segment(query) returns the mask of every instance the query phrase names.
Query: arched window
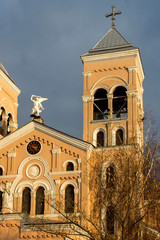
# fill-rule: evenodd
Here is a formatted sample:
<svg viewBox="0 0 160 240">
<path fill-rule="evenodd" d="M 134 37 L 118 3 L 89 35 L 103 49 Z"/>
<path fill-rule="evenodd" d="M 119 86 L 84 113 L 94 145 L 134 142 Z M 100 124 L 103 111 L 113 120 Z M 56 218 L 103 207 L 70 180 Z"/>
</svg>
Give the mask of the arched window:
<svg viewBox="0 0 160 240">
<path fill-rule="evenodd" d="M 97 134 L 97 147 L 104 147 L 104 133 L 101 131 L 100 130 Z"/>
<path fill-rule="evenodd" d="M 108 234 L 114 234 L 114 230 L 115 216 L 115 212 L 113 207 L 111 206 L 110 205 L 107 209 L 106 218 L 106 226 L 107 230 L 106 228 Z"/>
<path fill-rule="evenodd" d="M 109 166 L 108 168 L 107 166 L 106 173 L 106 186 L 109 187 L 114 187 L 115 185 L 116 177 L 115 170 L 114 166 Z"/>
<path fill-rule="evenodd" d="M 30 214 L 31 200 L 31 192 L 30 188 L 26 187 L 23 191 L 22 198 L 22 211 L 23 213 L 27 213 Z"/>
<path fill-rule="evenodd" d="M 66 171 L 74 171 L 74 167 L 73 163 L 70 162 L 67 164 Z"/>
<path fill-rule="evenodd" d="M 44 199 L 45 201 L 44 194 L 44 188 L 43 187 L 39 187 L 36 192 L 36 214 L 44 214 Z"/>
<path fill-rule="evenodd" d="M 123 130 L 122 129 L 118 129 L 116 132 L 116 145 L 122 145 L 123 143 Z"/>
<path fill-rule="evenodd" d="M 98 89 L 95 94 L 94 97 L 93 115 L 93 119 L 96 120 L 103 119 L 107 119 L 108 117 L 108 106 L 107 91 L 104 89 Z"/>
<path fill-rule="evenodd" d="M 118 118 L 127 116 L 127 101 L 126 88 L 125 88 L 121 86 L 117 87 L 114 91 L 113 96 L 113 117 Z"/>
<path fill-rule="evenodd" d="M 65 190 L 65 213 L 74 213 L 74 187 L 72 185 L 68 185 Z"/>
<path fill-rule="evenodd" d="M 4 192 L 0 191 L 0 211 L 2 211 L 2 203 L 3 197 L 3 193 Z"/>
<path fill-rule="evenodd" d="M 4 175 L 3 174 L 3 170 L 0 166 L 0 176 Z"/>
</svg>

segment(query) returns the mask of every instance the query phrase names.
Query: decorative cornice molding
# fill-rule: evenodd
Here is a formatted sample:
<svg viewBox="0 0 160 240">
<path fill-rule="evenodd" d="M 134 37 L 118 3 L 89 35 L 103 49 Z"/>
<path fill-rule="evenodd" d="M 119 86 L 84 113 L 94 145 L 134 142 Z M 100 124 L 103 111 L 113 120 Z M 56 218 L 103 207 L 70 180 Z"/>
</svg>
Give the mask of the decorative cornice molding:
<svg viewBox="0 0 160 240">
<path fill-rule="evenodd" d="M 106 61 L 116 60 L 121 59 L 133 57 L 137 57 L 137 61 L 140 68 L 140 73 L 142 81 L 143 81 L 144 77 L 144 73 L 142 64 L 140 55 L 139 50 L 138 48 L 134 49 L 125 51 L 113 52 L 101 54 L 93 55 L 85 55 L 81 56 L 82 62 L 87 63 L 99 62 Z"/>
<path fill-rule="evenodd" d="M 67 143 L 80 149 L 86 151 L 92 146 L 91 144 L 84 141 L 71 136 L 51 128 L 43 124 L 33 121 L 31 121 L 26 125 L 14 132 L 2 139 L 1 140 L 0 149 L 1 149 L 15 141 L 21 139 L 19 138 L 23 137 L 35 129 L 36 130 L 55 138 L 63 142 Z"/>
<path fill-rule="evenodd" d="M 60 175 L 69 175 L 73 174 L 74 175 L 82 173 L 81 172 L 81 170 L 76 170 L 74 171 L 68 171 L 54 172 L 49 172 L 49 175 L 55 176 Z"/>
<path fill-rule="evenodd" d="M 1 80 L 2 80 L 9 86 L 12 91 L 13 91 L 18 95 L 19 95 L 21 91 L 20 90 L 10 78 L 0 69 Z"/>
</svg>

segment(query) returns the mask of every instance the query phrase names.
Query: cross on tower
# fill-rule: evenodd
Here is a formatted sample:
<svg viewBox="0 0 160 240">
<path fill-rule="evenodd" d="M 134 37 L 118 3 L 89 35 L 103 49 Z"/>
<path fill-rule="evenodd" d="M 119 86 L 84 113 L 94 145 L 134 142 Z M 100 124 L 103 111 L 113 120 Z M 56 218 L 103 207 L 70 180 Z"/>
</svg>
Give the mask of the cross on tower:
<svg viewBox="0 0 160 240">
<path fill-rule="evenodd" d="M 107 18 L 112 16 L 112 28 L 116 27 L 115 26 L 115 15 L 121 14 L 122 12 L 121 11 L 115 12 L 115 7 L 113 4 L 112 9 L 112 13 L 110 14 L 106 14 L 105 17 Z"/>
</svg>

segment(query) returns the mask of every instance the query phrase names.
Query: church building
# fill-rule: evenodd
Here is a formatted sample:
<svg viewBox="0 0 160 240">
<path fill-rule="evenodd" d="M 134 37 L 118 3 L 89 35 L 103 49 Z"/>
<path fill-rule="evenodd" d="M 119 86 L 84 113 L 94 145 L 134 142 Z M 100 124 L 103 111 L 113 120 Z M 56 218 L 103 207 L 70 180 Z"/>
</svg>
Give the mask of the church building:
<svg viewBox="0 0 160 240">
<path fill-rule="evenodd" d="M 0 185 L 0 240 L 39 239 L 69 239 L 95 239 L 90 237 L 92 227 L 87 222 L 87 216 L 91 215 L 94 200 L 90 186 L 90 178 L 96 176 L 90 162 L 100 162 L 99 155 L 104 154 L 103 167 L 106 174 L 104 181 L 113 186 L 114 176 L 120 167 L 114 160 L 113 155 L 129 151 L 135 145 L 143 148 L 143 87 L 144 73 L 139 49 L 127 41 L 117 30 L 115 26 L 115 16 L 121 12 L 116 12 L 113 5 L 112 10 L 112 27 L 94 47 L 80 57 L 84 66 L 83 75 L 83 141 L 46 125 L 39 113 L 36 113 L 36 103 L 41 100 L 39 96 L 32 96 L 34 103 L 33 113 L 30 122 L 18 129 L 17 117 L 18 99 L 20 91 L 14 80 L 10 76 L 2 64 L 0 64 Z M 107 228 L 107 239 L 119 239 L 120 226 L 107 204 L 103 214 L 100 208 L 99 220 L 102 231 Z M 134 239 L 142 239 L 138 229 Z"/>
</svg>

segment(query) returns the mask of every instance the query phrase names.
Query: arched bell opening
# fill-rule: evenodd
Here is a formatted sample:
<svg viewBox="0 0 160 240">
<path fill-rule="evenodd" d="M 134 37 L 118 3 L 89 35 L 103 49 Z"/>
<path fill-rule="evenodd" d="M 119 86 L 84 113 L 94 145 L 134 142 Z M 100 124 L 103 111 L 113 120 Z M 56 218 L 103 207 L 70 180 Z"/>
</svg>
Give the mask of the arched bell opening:
<svg viewBox="0 0 160 240">
<path fill-rule="evenodd" d="M 108 114 L 109 110 L 108 111 L 108 106 L 107 91 L 104 89 L 99 89 L 95 92 L 94 96 L 93 111 L 93 120 L 106 119 L 108 118 Z"/>
<path fill-rule="evenodd" d="M 127 91 L 125 87 L 120 86 L 116 88 L 113 93 L 113 118 L 116 118 L 127 117 L 127 98 L 126 91 Z"/>
<path fill-rule="evenodd" d="M 13 120 L 12 116 L 9 112 L 7 122 L 7 133 L 8 135 L 11 131 L 10 128 L 10 124 Z"/>
</svg>

